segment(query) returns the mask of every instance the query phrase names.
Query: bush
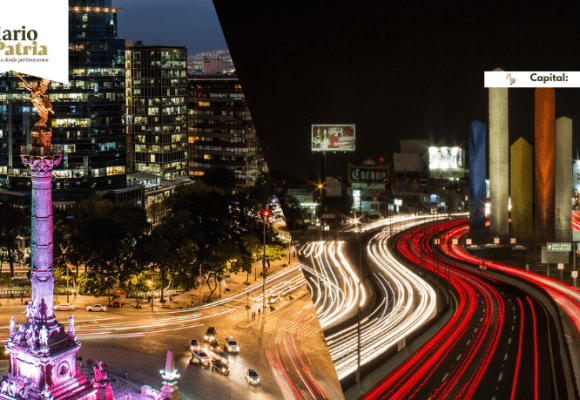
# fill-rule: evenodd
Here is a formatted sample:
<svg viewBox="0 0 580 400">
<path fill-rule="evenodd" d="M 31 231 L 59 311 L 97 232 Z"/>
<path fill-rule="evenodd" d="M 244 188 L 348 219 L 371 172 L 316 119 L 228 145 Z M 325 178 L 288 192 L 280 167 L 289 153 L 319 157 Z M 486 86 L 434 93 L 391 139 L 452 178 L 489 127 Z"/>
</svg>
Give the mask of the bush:
<svg viewBox="0 0 580 400">
<path fill-rule="evenodd" d="M 244 281 L 243 284 L 246 285 L 250 285 L 250 282 L 246 281 Z"/>
<path fill-rule="evenodd" d="M 283 262 L 282 267 L 288 267 L 288 263 L 284 263 Z"/>
<path fill-rule="evenodd" d="M 272 306 L 269 307 L 271 312 L 275 311 L 275 308 Z"/>
</svg>

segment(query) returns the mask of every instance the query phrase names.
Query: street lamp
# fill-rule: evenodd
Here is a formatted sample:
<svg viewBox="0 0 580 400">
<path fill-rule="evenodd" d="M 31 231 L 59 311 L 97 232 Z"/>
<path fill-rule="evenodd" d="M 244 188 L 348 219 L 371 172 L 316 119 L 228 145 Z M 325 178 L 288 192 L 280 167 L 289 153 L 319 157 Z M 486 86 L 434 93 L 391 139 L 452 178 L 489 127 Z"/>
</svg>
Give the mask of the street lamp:
<svg viewBox="0 0 580 400">
<path fill-rule="evenodd" d="M 265 314 L 266 306 L 265 288 L 266 282 L 266 223 L 267 219 L 271 214 L 270 210 L 266 207 L 262 209 L 260 214 L 263 220 L 263 250 L 264 248 L 263 257 L 263 269 L 262 273 L 263 277 L 263 311 Z"/>
</svg>

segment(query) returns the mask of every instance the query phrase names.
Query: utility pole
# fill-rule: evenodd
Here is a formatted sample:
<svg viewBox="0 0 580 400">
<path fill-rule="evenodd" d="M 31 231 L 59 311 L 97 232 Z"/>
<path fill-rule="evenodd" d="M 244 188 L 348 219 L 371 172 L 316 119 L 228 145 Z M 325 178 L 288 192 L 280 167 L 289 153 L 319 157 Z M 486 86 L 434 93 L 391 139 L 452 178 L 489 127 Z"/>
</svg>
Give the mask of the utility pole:
<svg viewBox="0 0 580 400">
<path fill-rule="evenodd" d="M 262 271 L 263 279 L 263 313 L 267 312 L 266 311 L 266 297 L 265 293 L 266 281 L 266 223 L 267 219 L 270 215 L 270 212 L 267 207 L 264 207 L 261 212 L 261 215 L 263 219 L 263 273 Z"/>
</svg>

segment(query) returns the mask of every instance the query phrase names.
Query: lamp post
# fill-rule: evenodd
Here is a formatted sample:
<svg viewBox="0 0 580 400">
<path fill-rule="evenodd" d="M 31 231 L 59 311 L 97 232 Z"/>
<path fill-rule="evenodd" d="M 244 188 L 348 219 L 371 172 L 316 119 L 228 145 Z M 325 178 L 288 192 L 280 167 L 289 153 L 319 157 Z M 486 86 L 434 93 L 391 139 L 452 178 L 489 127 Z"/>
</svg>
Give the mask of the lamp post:
<svg viewBox="0 0 580 400">
<path fill-rule="evenodd" d="M 265 314 L 266 308 L 266 299 L 265 295 L 266 277 L 266 223 L 267 219 L 270 215 L 270 210 L 266 207 L 261 210 L 261 216 L 263 220 L 263 250 L 264 248 L 263 257 L 263 269 L 262 273 L 263 277 L 263 307 L 262 309 Z"/>
</svg>

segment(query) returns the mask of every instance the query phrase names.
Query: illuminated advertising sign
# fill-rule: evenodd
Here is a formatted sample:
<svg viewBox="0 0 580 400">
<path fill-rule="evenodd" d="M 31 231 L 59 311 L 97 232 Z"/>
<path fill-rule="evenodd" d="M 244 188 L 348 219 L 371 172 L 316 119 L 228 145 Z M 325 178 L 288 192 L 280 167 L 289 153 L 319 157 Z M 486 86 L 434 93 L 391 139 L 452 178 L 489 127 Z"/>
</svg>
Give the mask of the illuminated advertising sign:
<svg viewBox="0 0 580 400">
<path fill-rule="evenodd" d="M 349 183 L 365 183 L 369 184 L 378 183 L 389 183 L 389 166 L 374 167 L 368 166 L 354 166 L 349 163 Z"/>
<path fill-rule="evenodd" d="M 429 147 L 429 170 L 432 176 L 448 177 L 455 176 L 463 176 L 465 171 L 464 168 L 464 161 L 463 152 L 460 147 Z"/>
<path fill-rule="evenodd" d="M 313 152 L 326 151 L 330 152 L 347 151 L 355 151 L 355 125 L 312 125 L 311 132 L 311 144 Z"/>
</svg>

